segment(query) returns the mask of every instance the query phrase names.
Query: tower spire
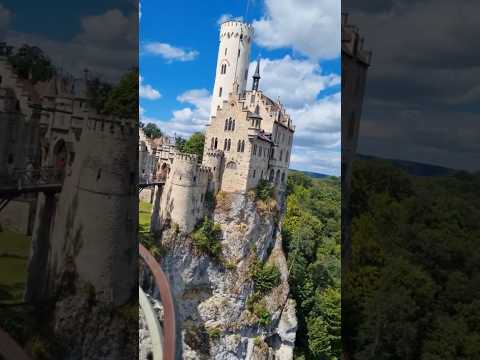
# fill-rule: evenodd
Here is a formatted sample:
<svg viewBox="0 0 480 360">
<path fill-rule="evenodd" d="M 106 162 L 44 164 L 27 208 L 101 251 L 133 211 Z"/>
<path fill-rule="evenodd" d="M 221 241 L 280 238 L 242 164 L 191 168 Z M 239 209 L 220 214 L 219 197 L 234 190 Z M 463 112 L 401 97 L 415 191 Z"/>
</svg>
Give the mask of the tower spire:
<svg viewBox="0 0 480 360">
<path fill-rule="evenodd" d="M 256 70 L 253 76 L 253 81 L 252 90 L 258 91 L 259 86 L 259 82 L 261 78 L 260 73 L 260 57 L 258 57 L 257 62 Z"/>
</svg>

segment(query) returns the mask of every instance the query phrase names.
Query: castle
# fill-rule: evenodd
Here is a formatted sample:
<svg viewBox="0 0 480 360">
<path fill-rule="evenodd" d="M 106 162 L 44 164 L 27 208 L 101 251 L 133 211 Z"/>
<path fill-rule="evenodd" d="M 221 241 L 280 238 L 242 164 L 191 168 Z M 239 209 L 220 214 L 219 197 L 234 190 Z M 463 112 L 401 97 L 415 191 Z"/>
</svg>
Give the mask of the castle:
<svg viewBox="0 0 480 360">
<path fill-rule="evenodd" d="M 137 193 L 138 169 L 138 125 L 136 119 L 126 119 L 100 114 L 91 107 L 87 101 L 89 81 L 87 72 L 83 78 L 75 78 L 71 75 L 58 73 L 47 81 L 36 82 L 18 77 L 8 60 L 11 50 L 5 43 L 0 43 L 0 184 L 3 189 L 21 174 L 31 171 L 30 178 L 38 177 L 37 189 L 28 194 L 18 193 L 0 213 L 0 224 L 20 226 L 23 233 L 32 234 L 32 242 L 25 299 L 32 302 L 43 300 L 57 291 L 59 278 L 69 269 L 74 268 L 80 280 L 93 286 L 99 300 L 120 304 L 125 302 L 136 287 L 135 271 L 136 267 L 136 243 L 138 208 Z M 42 178 L 39 174 L 50 169 L 61 172 L 59 177 Z M 50 182 L 54 182 L 60 189 L 54 192 L 41 190 Z"/>
<path fill-rule="evenodd" d="M 149 154 L 148 147 L 152 148 L 153 161 L 142 160 L 143 167 L 140 171 L 153 177 L 166 179 L 164 189 L 157 197 L 152 216 L 152 230 L 159 230 L 167 224 L 176 223 L 183 231 L 190 232 L 204 215 L 207 195 L 221 192 L 231 192 L 244 193 L 256 187 L 261 180 L 269 181 L 280 196 L 285 192 L 295 128 L 290 117 L 280 102 L 272 100 L 259 89 L 260 77 L 260 61 L 257 62 L 256 70 L 253 76 L 253 85 L 251 91 L 246 89 L 250 59 L 250 51 L 254 34 L 253 26 L 240 21 L 226 21 L 221 25 L 216 74 L 211 106 L 210 123 L 205 130 L 205 141 L 202 164 L 196 155 L 180 153 L 169 143 L 155 145 L 155 155 L 150 140 L 141 140 L 140 153 Z M 144 164 L 151 162 L 150 170 Z M 149 156 L 140 155 L 141 159 Z"/>
</svg>

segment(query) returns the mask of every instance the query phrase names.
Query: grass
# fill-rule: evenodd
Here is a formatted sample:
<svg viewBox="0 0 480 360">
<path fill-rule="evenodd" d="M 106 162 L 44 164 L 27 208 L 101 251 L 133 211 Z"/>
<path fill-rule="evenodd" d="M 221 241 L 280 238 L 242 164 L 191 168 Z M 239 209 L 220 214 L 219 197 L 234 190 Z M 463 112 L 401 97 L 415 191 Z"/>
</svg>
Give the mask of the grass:
<svg viewBox="0 0 480 360">
<path fill-rule="evenodd" d="M 0 303 L 10 303 L 21 302 L 25 285 L 27 273 L 27 266 L 30 247 L 30 237 L 18 233 L 7 229 L 0 230 Z"/>
<path fill-rule="evenodd" d="M 142 201 L 140 201 L 139 206 L 139 231 L 142 232 L 149 231 L 150 227 L 151 217 L 152 204 Z"/>
</svg>

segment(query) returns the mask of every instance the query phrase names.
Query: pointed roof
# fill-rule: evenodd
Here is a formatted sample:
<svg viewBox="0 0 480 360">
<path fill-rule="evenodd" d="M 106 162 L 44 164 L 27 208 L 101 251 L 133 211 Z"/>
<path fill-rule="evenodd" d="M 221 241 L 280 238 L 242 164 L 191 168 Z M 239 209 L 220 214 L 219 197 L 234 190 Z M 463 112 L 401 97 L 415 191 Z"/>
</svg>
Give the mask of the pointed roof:
<svg viewBox="0 0 480 360">
<path fill-rule="evenodd" d="M 259 79 L 261 78 L 260 73 L 260 57 L 258 57 L 257 62 L 257 64 L 255 72 L 253 76 L 254 79 Z"/>
</svg>

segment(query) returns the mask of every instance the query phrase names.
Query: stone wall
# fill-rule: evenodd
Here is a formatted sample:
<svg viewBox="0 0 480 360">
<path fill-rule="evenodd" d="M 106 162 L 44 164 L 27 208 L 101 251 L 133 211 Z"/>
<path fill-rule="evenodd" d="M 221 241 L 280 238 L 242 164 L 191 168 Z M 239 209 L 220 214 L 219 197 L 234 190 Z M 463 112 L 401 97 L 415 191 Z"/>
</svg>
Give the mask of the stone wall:
<svg viewBox="0 0 480 360">
<path fill-rule="evenodd" d="M 22 234 L 26 235 L 30 235 L 34 215 L 35 201 L 31 200 L 12 200 L 0 213 L 0 225 L 7 228 L 14 230 Z"/>
</svg>

